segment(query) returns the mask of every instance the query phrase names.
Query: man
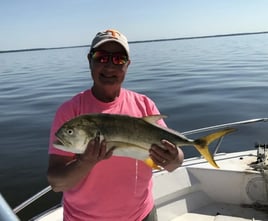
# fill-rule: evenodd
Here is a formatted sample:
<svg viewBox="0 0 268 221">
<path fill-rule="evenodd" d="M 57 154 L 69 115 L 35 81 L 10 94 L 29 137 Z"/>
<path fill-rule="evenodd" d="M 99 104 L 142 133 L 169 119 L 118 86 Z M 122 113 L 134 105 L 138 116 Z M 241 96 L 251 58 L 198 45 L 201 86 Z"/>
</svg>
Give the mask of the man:
<svg viewBox="0 0 268 221">
<path fill-rule="evenodd" d="M 122 114 L 137 117 L 159 114 L 159 111 L 153 101 L 146 96 L 123 88 L 121 87 L 128 69 L 130 63 L 129 46 L 126 37 L 121 33 L 115 30 L 109 30 L 97 33 L 92 42 L 88 58 L 93 84 L 92 88 L 78 94 L 68 101 L 62 104 L 57 111 L 51 130 L 49 152 L 48 180 L 54 191 L 63 191 L 64 221 L 89 221 L 93 220 L 108 221 L 157 221 L 152 194 L 152 169 L 142 162 L 137 160 L 125 157 L 112 156 L 112 151 L 106 151 L 106 144 L 104 139 L 102 142 L 98 136 L 89 142 L 88 146 L 84 154 L 78 155 L 56 149 L 53 145 L 53 141 L 56 139 L 54 134 L 63 123 L 81 114 L 96 113 Z M 166 150 L 164 150 L 153 143 L 150 150 L 150 156 L 154 162 L 169 171 L 172 171 L 181 165 L 183 160 L 183 152 L 171 143 L 163 139 L 162 143 Z M 165 127 L 165 122 L 161 121 L 158 123 Z"/>
</svg>

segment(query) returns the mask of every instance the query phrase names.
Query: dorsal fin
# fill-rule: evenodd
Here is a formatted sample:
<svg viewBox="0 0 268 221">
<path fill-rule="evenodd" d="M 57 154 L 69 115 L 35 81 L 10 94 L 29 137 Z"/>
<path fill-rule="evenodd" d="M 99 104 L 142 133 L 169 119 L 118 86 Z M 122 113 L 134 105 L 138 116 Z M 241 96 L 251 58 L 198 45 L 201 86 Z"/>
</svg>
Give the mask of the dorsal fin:
<svg viewBox="0 0 268 221">
<path fill-rule="evenodd" d="M 151 116 L 147 116 L 143 117 L 143 120 L 151 124 L 156 124 L 158 120 L 160 120 L 167 117 L 168 116 L 162 115 L 149 115 Z"/>
</svg>

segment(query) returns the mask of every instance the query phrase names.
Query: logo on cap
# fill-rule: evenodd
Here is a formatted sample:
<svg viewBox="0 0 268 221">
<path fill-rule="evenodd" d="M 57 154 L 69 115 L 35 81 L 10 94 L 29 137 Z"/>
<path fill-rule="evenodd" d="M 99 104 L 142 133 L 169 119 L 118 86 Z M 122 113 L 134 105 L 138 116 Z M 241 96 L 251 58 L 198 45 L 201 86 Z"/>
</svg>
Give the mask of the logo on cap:
<svg viewBox="0 0 268 221">
<path fill-rule="evenodd" d="M 118 40 L 118 37 L 116 37 L 121 35 L 119 31 L 113 29 L 109 29 L 105 31 L 107 34 L 110 33 L 111 33 L 111 34 L 113 38 L 117 38 Z"/>
</svg>

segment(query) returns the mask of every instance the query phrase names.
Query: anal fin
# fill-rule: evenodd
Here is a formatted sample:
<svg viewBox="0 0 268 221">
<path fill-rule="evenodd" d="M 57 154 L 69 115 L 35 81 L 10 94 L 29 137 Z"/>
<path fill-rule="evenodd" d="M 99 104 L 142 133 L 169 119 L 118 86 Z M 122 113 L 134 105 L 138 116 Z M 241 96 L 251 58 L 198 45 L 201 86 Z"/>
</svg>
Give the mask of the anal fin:
<svg viewBox="0 0 268 221">
<path fill-rule="evenodd" d="M 149 156 L 148 158 L 144 160 L 144 163 L 148 166 L 153 169 L 159 170 L 163 169 L 161 167 L 154 163 L 154 162 Z"/>
</svg>

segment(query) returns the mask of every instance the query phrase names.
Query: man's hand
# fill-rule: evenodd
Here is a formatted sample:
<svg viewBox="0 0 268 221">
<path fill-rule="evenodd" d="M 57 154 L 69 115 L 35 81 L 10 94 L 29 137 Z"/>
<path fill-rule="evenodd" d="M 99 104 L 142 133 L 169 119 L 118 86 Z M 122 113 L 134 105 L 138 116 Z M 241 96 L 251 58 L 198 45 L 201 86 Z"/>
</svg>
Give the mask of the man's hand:
<svg viewBox="0 0 268 221">
<path fill-rule="evenodd" d="M 184 159 L 184 155 L 181 149 L 175 146 L 175 145 L 170 142 L 166 140 L 162 140 L 161 142 L 165 148 L 165 149 L 162 148 L 155 144 L 152 144 L 151 149 L 148 151 L 150 152 L 150 156 L 155 163 L 170 172 L 181 166 L 182 163 Z"/>
<path fill-rule="evenodd" d="M 92 164 L 95 164 L 100 161 L 104 159 L 107 159 L 112 156 L 113 152 L 112 153 L 113 149 L 111 148 L 108 152 L 107 149 L 105 140 L 100 141 L 100 135 L 96 135 L 96 136 L 94 139 L 90 140 L 86 149 L 84 153 L 79 156 L 79 160 L 84 161 L 82 162 L 86 161 Z"/>
</svg>

